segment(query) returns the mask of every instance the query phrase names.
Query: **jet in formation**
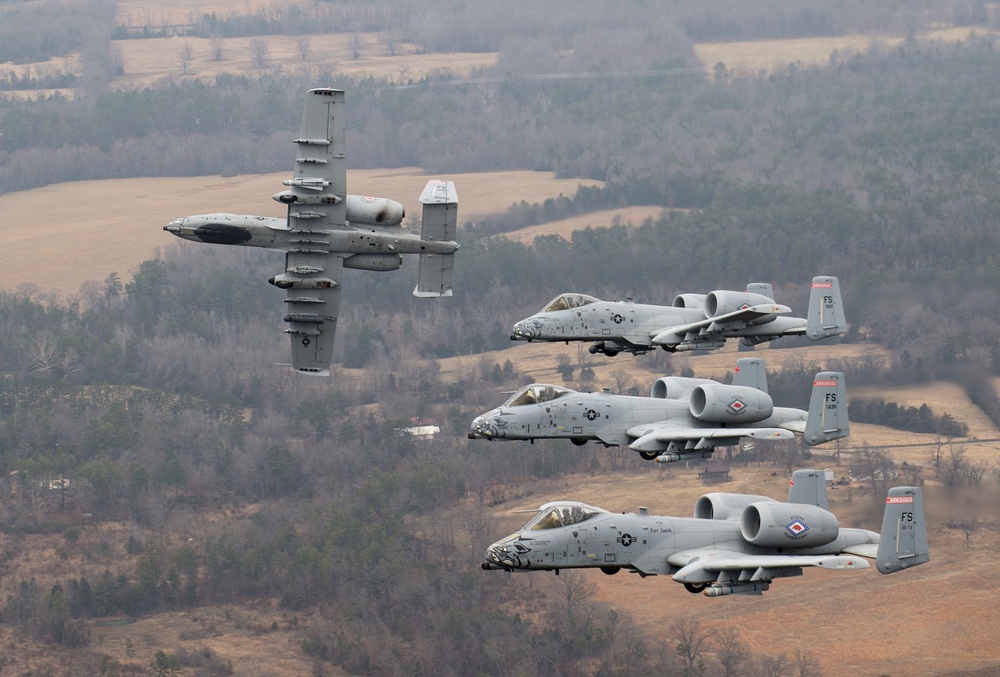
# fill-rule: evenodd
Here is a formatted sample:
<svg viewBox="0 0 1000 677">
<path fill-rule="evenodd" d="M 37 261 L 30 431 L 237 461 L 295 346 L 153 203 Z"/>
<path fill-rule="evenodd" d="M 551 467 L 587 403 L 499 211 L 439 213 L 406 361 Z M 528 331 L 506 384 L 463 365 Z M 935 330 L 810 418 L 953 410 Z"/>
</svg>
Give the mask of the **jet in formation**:
<svg viewBox="0 0 1000 677">
<path fill-rule="evenodd" d="M 285 320 L 291 340 L 292 367 L 299 372 L 328 375 L 337 322 L 344 268 L 387 272 L 401 267 L 403 254 L 419 254 L 418 283 L 413 293 L 419 297 L 450 296 L 454 254 L 460 246 L 455 242 L 458 198 L 453 181 L 430 180 L 419 198 L 423 206 L 421 234 L 403 231 L 401 224 L 405 214 L 402 204 L 389 199 L 346 195 L 346 143 L 344 121 L 345 93 L 341 90 L 321 88 L 307 91 L 292 178 L 283 182 L 289 188 L 274 195 L 273 199 L 288 206 L 287 219 L 219 213 L 184 217 L 171 222 L 163 230 L 190 241 L 277 249 L 285 252 L 285 270 L 268 281 L 287 292 Z"/>
<path fill-rule="evenodd" d="M 575 568 L 599 568 L 609 576 L 623 569 L 641 576 L 668 575 L 691 592 L 713 597 L 736 594 L 758 595 L 767 590 L 774 579 L 801 575 L 805 566 L 837 570 L 869 569 L 868 559 L 874 559 L 879 573 L 889 574 L 930 561 L 921 491 L 920 487 L 896 487 L 888 491 L 881 534 L 863 529 L 840 527 L 836 516 L 828 510 L 824 471 L 800 470 L 793 472 L 787 503 L 763 496 L 712 492 L 697 499 L 693 518 L 650 515 L 644 507 L 637 513 L 621 514 L 573 501 L 549 502 L 540 507 L 537 515 L 518 531 L 488 548 L 482 569 L 516 572 L 547 571 Z"/>
<path fill-rule="evenodd" d="M 627 445 L 646 459 L 663 463 L 709 458 L 716 447 L 738 444 L 741 438 L 776 440 L 793 438 L 795 433 L 801 433 L 805 442 L 812 446 L 850 435 L 844 376 L 842 372 L 822 372 L 815 375 L 808 411 L 774 406 L 768 393 L 765 363 L 761 358 L 740 358 L 731 386 L 709 379 L 669 376 L 655 380 L 649 397 L 579 392 L 555 385 L 533 384 L 523 387 L 500 406 L 474 419 L 468 439 L 506 440 L 567 439 L 580 446 L 594 439 L 606 446 Z"/>
<path fill-rule="evenodd" d="M 643 354 L 658 347 L 670 352 L 715 349 L 723 347 L 727 338 L 738 338 L 748 347 L 785 336 L 804 335 L 815 341 L 845 333 L 846 324 L 838 277 L 820 276 L 812 279 L 809 308 L 806 318 L 787 317 L 791 309 L 774 301 L 770 283 L 750 283 L 745 292 L 718 290 L 705 294 L 686 293 L 676 296 L 672 306 L 637 304 L 630 301 L 604 301 L 581 293 L 565 293 L 557 297 L 536 314 L 514 324 L 511 340 L 537 341 L 592 342 L 590 352 L 614 356 L 621 352 Z"/>
</svg>

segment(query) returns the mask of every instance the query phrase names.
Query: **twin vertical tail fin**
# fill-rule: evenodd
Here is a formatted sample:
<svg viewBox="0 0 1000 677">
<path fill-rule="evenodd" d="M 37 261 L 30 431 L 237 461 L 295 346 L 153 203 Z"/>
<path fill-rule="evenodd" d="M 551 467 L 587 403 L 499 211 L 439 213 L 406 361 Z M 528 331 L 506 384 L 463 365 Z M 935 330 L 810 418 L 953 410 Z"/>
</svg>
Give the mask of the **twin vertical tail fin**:
<svg viewBox="0 0 1000 677">
<path fill-rule="evenodd" d="M 876 566 L 881 573 L 888 574 L 929 562 L 929 551 L 921 488 L 917 487 L 895 487 L 890 489 L 887 497 L 883 522 L 876 559 Z"/>
<path fill-rule="evenodd" d="M 847 408 L 845 379 L 843 372 L 821 372 L 815 376 L 803 440 L 810 446 L 849 436 L 850 430 Z"/>
<path fill-rule="evenodd" d="M 759 358 L 742 358 L 737 360 L 732 385 L 754 388 L 766 394 L 768 393 L 767 377 L 764 359 Z"/>
<path fill-rule="evenodd" d="M 825 510 L 829 509 L 826 486 L 826 474 L 824 470 L 806 469 L 794 471 L 791 478 L 787 502 L 817 506 Z"/>
<path fill-rule="evenodd" d="M 421 240 L 439 242 L 448 242 L 456 240 L 458 198 L 454 183 L 450 181 L 430 180 L 419 198 L 423 206 Z M 419 258 L 418 284 L 413 293 L 419 297 L 452 296 L 451 280 L 454 263 L 454 253 L 451 254 L 421 254 Z"/>
<path fill-rule="evenodd" d="M 808 308 L 806 335 L 814 341 L 845 333 L 847 329 L 841 293 L 838 278 L 829 276 L 819 276 L 813 278 L 811 285 L 809 309 Z"/>
</svg>

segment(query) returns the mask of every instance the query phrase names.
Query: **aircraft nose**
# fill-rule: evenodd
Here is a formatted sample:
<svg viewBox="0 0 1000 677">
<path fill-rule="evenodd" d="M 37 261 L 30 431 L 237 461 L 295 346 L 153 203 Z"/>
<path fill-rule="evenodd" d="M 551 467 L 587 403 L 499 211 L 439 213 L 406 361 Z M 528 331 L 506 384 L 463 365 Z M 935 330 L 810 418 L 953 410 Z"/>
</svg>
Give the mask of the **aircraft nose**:
<svg viewBox="0 0 1000 677">
<path fill-rule="evenodd" d="M 173 221 L 163 227 L 164 231 L 169 232 L 179 237 L 186 239 L 193 239 L 193 231 L 189 224 L 189 219 L 185 218 L 181 218 Z"/>
<path fill-rule="evenodd" d="M 535 327 L 526 320 L 523 320 L 516 323 L 513 328 L 513 333 L 516 337 L 525 338 L 531 338 L 535 336 L 536 332 Z"/>
<path fill-rule="evenodd" d="M 476 418 L 475 418 L 471 425 L 472 432 L 475 436 L 490 437 L 490 427 L 485 416 L 481 416 Z"/>
<path fill-rule="evenodd" d="M 509 569 L 520 566 L 520 560 L 516 556 L 500 543 L 495 543 L 487 549 L 485 561 L 483 568 L 500 568 Z"/>
</svg>

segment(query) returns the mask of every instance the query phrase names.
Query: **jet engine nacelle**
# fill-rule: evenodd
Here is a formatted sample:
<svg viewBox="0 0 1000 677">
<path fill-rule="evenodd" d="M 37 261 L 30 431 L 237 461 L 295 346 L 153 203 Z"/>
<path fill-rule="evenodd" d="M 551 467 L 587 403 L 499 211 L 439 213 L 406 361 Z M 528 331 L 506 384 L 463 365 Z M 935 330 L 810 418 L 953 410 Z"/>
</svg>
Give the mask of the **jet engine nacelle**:
<svg viewBox="0 0 1000 677">
<path fill-rule="evenodd" d="M 749 307 L 765 304 L 774 305 L 774 300 L 763 295 L 754 293 L 720 290 L 709 293 L 705 298 L 704 307 L 706 318 L 712 318 Z M 775 315 L 771 314 L 754 320 L 750 324 L 763 324 L 774 319 Z"/>
<path fill-rule="evenodd" d="M 741 532 L 744 539 L 754 545 L 766 547 L 796 548 L 822 546 L 835 540 L 839 534 L 839 526 L 836 516 L 827 510 L 813 505 L 775 502 L 759 502 L 747 506 L 743 512 L 740 520 Z"/>
<path fill-rule="evenodd" d="M 672 303 L 673 307 L 693 309 L 699 309 L 704 307 L 706 295 L 702 294 L 688 293 L 684 293 L 675 297 Z"/>
<path fill-rule="evenodd" d="M 708 379 L 684 377 L 671 377 L 663 377 L 653 382 L 650 393 L 650 397 L 662 399 L 679 399 L 688 397 L 693 389 L 698 385 L 716 383 Z"/>
<path fill-rule="evenodd" d="M 736 520 L 741 518 L 742 514 L 747 507 L 754 503 L 775 501 L 765 496 L 717 492 L 701 495 L 695 504 L 694 513 L 694 518 L 721 520 Z"/>
<path fill-rule="evenodd" d="M 713 382 L 696 386 L 690 393 L 690 413 L 696 418 L 702 421 L 716 423 L 751 423 L 763 420 L 771 416 L 773 412 L 773 402 L 768 394 L 751 387 L 722 385 Z"/>
<path fill-rule="evenodd" d="M 389 271 L 399 269 L 402 264 L 402 257 L 398 254 L 356 254 L 344 259 L 343 268 L 357 269 L 371 271 Z"/>
<path fill-rule="evenodd" d="M 399 225 L 405 216 L 405 211 L 402 204 L 391 199 L 351 195 L 347 195 L 346 218 L 352 225 L 362 224 L 366 225 L 387 226 Z"/>
</svg>

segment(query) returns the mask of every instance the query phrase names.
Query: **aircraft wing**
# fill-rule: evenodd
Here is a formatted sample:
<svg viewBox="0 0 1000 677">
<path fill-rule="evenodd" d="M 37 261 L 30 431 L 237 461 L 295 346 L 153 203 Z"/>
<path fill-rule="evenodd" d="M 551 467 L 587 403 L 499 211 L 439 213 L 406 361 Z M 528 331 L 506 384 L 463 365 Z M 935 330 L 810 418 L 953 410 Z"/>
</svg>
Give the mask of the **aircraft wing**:
<svg viewBox="0 0 1000 677">
<path fill-rule="evenodd" d="M 289 323 L 293 368 L 302 372 L 323 375 L 329 374 L 339 306 L 344 258 L 330 252 L 329 231 L 346 229 L 346 143 L 344 117 L 345 97 L 343 90 L 320 88 L 309 90 L 306 94 L 292 178 L 282 182 L 291 188 L 273 197 L 288 205 L 289 246 L 286 252 L 284 273 L 272 279 L 272 283 L 287 290 L 285 321 Z"/>
<path fill-rule="evenodd" d="M 331 361 L 340 301 L 343 260 L 341 256 L 318 253 L 306 253 L 289 251 L 286 255 L 286 278 L 293 277 L 296 285 L 287 288 L 285 321 L 289 323 L 289 328 L 285 330 L 291 337 L 292 367 L 298 371 L 320 375 L 328 375 Z"/>
<path fill-rule="evenodd" d="M 802 567 L 818 567 L 834 570 L 854 570 L 871 568 L 867 560 L 854 555 L 754 555 L 727 550 L 700 548 L 672 554 L 667 559 L 667 563 L 681 568 L 673 575 L 674 580 L 683 583 L 697 583 L 716 578 L 710 574 L 739 571 L 743 572 L 738 579 L 742 582 L 770 581 L 774 578 L 798 575 Z"/>
<path fill-rule="evenodd" d="M 293 178 L 282 182 L 292 189 L 274 196 L 278 201 L 288 204 L 288 223 L 291 231 L 314 235 L 325 230 L 346 228 L 346 195 L 347 191 L 346 168 L 346 143 L 344 119 L 345 98 L 343 90 L 321 88 L 307 91 L 299 136 L 295 141 L 297 149 Z"/>
<path fill-rule="evenodd" d="M 663 450 L 667 444 L 678 442 L 693 443 L 685 446 L 692 449 L 703 449 L 714 447 L 710 440 L 745 437 L 771 440 L 795 438 L 791 431 L 780 428 L 704 428 L 679 425 L 666 420 L 650 424 L 644 424 L 630 428 L 626 433 L 633 441 L 629 446 L 634 451 L 656 451 Z"/>
<path fill-rule="evenodd" d="M 692 333 L 697 337 L 703 337 L 722 332 L 727 329 L 733 329 L 732 325 L 743 324 L 768 315 L 791 313 L 791 308 L 778 304 L 760 304 L 691 323 L 655 330 L 650 333 L 654 345 L 678 343 Z"/>
</svg>

